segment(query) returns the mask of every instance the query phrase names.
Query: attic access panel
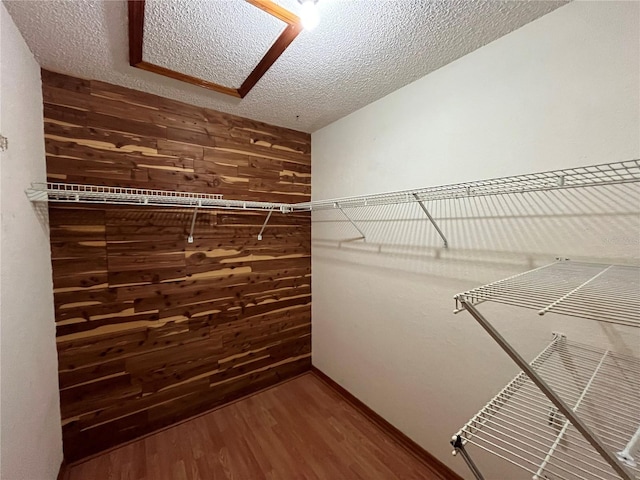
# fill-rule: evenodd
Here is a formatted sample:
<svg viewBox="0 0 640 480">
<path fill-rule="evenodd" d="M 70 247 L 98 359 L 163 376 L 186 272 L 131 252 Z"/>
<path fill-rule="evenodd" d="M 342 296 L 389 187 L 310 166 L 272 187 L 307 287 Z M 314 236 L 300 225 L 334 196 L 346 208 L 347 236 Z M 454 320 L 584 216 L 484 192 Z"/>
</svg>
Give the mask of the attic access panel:
<svg viewBox="0 0 640 480">
<path fill-rule="evenodd" d="M 286 25 L 284 29 L 251 71 L 238 88 L 227 86 L 195 76 L 211 71 L 206 68 L 195 67 L 190 70 L 193 75 L 164 66 L 158 64 L 159 57 L 157 53 L 151 57 L 158 63 L 143 60 L 146 0 L 128 0 L 129 24 L 129 60 L 131 66 L 189 83 L 205 88 L 239 98 L 244 98 L 302 30 L 302 26 L 298 17 L 270 0 L 244 0 L 243 4 L 251 5 L 257 8 L 273 17 L 272 21 L 265 22 L 267 31 L 272 31 L 276 28 L 278 23 L 282 22 Z M 159 16 L 158 5 L 153 5 L 154 10 L 150 12 L 150 18 L 155 19 Z M 240 7 L 238 12 L 248 19 L 252 15 L 249 10 Z M 223 41 L 227 47 L 232 44 L 227 40 L 236 32 L 228 31 L 229 35 Z M 235 80 L 239 78 L 237 71 L 235 76 L 228 77 L 224 80 Z M 225 26 L 217 25 L 217 31 L 223 30 Z M 185 65 L 179 61 L 173 63 L 177 66 Z M 215 75 L 215 79 L 226 77 Z M 209 48 L 203 42 L 202 47 Z"/>
</svg>

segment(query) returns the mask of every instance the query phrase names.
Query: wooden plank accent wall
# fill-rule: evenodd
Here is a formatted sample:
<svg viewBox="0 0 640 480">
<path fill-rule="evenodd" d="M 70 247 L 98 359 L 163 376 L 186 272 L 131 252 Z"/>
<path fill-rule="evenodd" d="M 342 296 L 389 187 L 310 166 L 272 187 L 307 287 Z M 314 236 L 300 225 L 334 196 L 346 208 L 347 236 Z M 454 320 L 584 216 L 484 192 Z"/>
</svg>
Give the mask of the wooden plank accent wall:
<svg viewBox="0 0 640 480">
<path fill-rule="evenodd" d="M 124 206 L 50 205 L 49 212 L 64 446 L 66 459 L 73 461 L 202 412 L 310 369 L 311 320 L 310 214 L 273 214 L 260 242 L 256 239 L 266 213 L 203 209 L 198 213 L 193 244 L 186 243 L 192 212 L 188 209 Z M 310 135 L 268 125 L 96 81 L 90 81 L 42 71 L 48 181 L 215 193 L 230 199 L 294 202 L 310 200 Z"/>
</svg>

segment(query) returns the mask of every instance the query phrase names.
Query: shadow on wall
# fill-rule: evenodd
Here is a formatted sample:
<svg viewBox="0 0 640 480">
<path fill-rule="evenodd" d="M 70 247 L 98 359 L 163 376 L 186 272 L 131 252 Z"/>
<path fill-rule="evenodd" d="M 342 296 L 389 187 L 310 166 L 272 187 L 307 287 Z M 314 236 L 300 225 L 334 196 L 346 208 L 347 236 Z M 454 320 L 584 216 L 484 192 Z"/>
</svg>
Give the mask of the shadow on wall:
<svg viewBox="0 0 640 480">
<path fill-rule="evenodd" d="M 466 198 L 425 202 L 425 206 L 441 229 L 448 242 L 448 248 L 444 248 L 442 239 L 417 203 L 350 208 L 344 210 L 357 228 L 338 210 L 320 210 L 313 213 L 312 244 L 316 258 L 396 270 L 418 274 L 472 281 L 478 283 L 495 280 L 515 271 L 521 271 L 548 263 L 557 257 L 612 263 L 632 264 L 640 262 L 640 184 L 628 183 L 615 185 Z M 363 240 L 358 229 L 365 235 Z"/>
<path fill-rule="evenodd" d="M 49 217 L 48 204 L 44 202 L 32 202 L 31 206 L 34 212 L 42 230 L 46 235 L 46 237 L 49 237 Z"/>
</svg>

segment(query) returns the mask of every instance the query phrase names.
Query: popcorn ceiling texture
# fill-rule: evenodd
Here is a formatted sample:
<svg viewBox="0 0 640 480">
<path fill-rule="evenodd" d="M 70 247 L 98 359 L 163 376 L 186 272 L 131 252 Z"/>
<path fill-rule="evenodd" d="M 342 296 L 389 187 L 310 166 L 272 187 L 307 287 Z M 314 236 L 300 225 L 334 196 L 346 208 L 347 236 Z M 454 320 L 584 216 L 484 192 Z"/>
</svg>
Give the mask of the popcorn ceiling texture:
<svg viewBox="0 0 640 480">
<path fill-rule="evenodd" d="M 213 1 L 209 0 L 181 0 L 177 1 L 155 0 L 147 0 L 145 8 L 145 31 L 143 50 L 143 57 L 146 61 L 229 87 L 238 88 L 268 50 L 274 41 L 286 26 L 284 22 L 242 0 Z"/>
<path fill-rule="evenodd" d="M 241 100 L 130 67 L 128 61 L 127 7 L 125 0 L 69 0 L 19 1 L 4 3 L 41 66 L 54 71 L 107 82 L 156 94 L 188 103 L 307 132 L 312 132 L 368 104 L 567 3 L 563 1 L 375 0 L 320 0 L 318 4 L 322 22 L 311 32 L 303 31 L 248 95 Z M 163 8 L 164 16 L 175 15 L 154 28 L 160 36 L 163 27 L 170 33 L 155 53 L 170 52 L 173 45 L 177 49 L 169 60 L 187 65 L 196 62 L 214 48 L 198 46 L 197 41 L 176 41 L 170 37 L 177 34 L 202 38 L 204 28 L 189 23 L 218 21 L 213 13 L 197 13 L 209 8 L 214 12 L 225 0 L 209 0 L 187 10 L 185 3 L 179 2 Z M 258 23 L 254 14 L 247 19 L 235 22 L 238 35 L 237 45 L 247 45 L 247 36 L 261 43 L 273 28 L 271 22 Z M 206 72 L 222 71 L 231 78 L 247 66 L 234 55 L 216 54 L 207 66 L 193 66 Z M 253 45 L 246 59 L 254 57 L 257 46 Z M 292 0 L 287 0 L 285 6 L 296 6 Z"/>
</svg>

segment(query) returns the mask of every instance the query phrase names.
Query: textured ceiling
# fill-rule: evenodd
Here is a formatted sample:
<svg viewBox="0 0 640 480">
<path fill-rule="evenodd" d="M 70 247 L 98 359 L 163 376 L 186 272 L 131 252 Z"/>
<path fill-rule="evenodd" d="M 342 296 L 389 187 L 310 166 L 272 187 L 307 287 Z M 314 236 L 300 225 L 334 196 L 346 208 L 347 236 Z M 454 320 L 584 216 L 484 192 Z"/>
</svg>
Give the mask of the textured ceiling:
<svg viewBox="0 0 640 480">
<path fill-rule="evenodd" d="M 286 26 L 284 22 L 242 0 L 226 0 L 222 1 L 202 0 L 183 0 L 177 1 L 155 0 L 147 0 L 145 10 L 143 60 L 232 88 L 238 88 L 261 59 L 278 36 Z"/>
<path fill-rule="evenodd" d="M 127 10 L 125 0 L 29 0 L 3 1 L 41 65 L 50 70 L 108 82 L 310 133 L 364 106 L 448 63 L 567 3 L 563 1 L 409 0 L 318 0 L 321 22 L 315 30 L 302 32 L 247 96 L 241 100 L 130 67 L 128 61 Z M 253 59 L 273 29 L 272 21 L 258 22 L 261 16 L 252 14 L 243 20 L 233 19 L 233 29 L 244 30 L 232 39 L 209 39 L 233 46 L 229 54 L 213 54 L 219 65 L 202 60 L 216 48 L 198 46 L 202 42 L 174 39 L 194 35 L 203 41 L 214 32 L 225 31 L 225 25 L 217 24 L 208 32 L 204 30 L 207 22 L 230 17 L 227 4 L 236 0 L 210 0 L 196 3 L 170 0 L 163 0 L 167 5 L 154 6 L 161 24 L 152 27 L 150 48 L 145 46 L 145 59 L 154 61 L 153 55 L 165 55 L 173 44 L 179 50 L 160 63 L 169 67 L 189 66 L 189 73 L 202 73 L 213 78 L 220 69 L 224 79 L 236 84 L 235 78 L 246 72 L 248 63 L 237 50 L 246 47 L 249 34 L 259 43 L 250 46 L 247 55 Z M 280 0 L 286 6 L 297 8 L 296 0 Z M 215 11 L 225 11 L 224 15 L 216 17 Z"/>
</svg>

